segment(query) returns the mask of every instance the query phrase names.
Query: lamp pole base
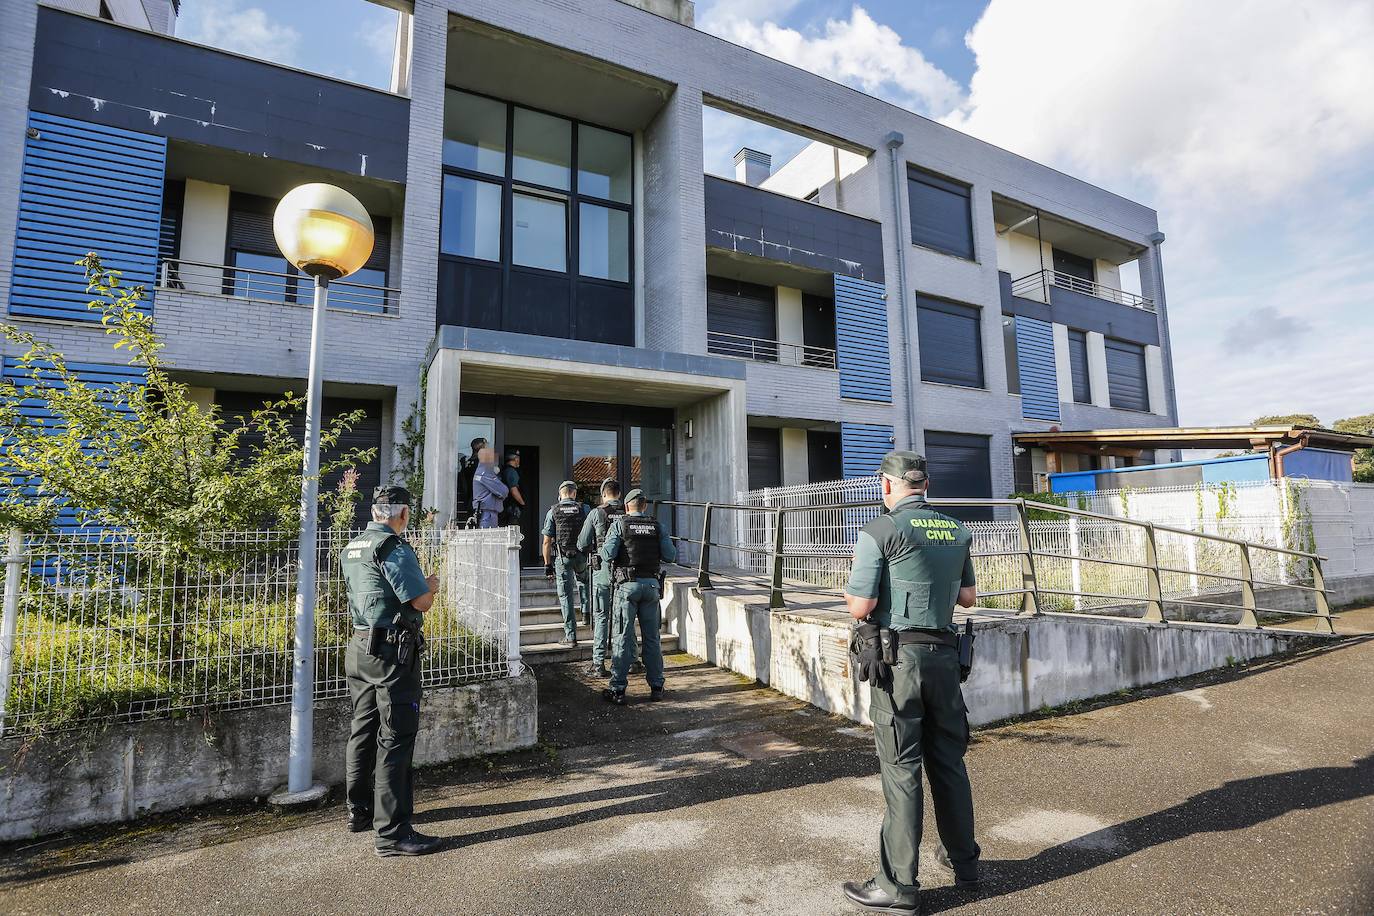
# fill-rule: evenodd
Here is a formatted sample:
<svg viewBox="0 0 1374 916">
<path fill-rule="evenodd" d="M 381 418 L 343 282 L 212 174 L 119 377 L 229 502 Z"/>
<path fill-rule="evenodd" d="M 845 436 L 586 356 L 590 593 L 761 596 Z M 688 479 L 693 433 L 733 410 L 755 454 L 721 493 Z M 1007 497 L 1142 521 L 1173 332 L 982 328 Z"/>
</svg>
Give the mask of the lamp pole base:
<svg viewBox="0 0 1374 916">
<path fill-rule="evenodd" d="M 314 784 L 304 791 L 298 792 L 288 792 L 285 785 L 269 796 L 268 801 L 270 805 L 280 813 L 303 810 L 320 807 L 330 794 L 330 788 L 322 784 Z"/>
</svg>

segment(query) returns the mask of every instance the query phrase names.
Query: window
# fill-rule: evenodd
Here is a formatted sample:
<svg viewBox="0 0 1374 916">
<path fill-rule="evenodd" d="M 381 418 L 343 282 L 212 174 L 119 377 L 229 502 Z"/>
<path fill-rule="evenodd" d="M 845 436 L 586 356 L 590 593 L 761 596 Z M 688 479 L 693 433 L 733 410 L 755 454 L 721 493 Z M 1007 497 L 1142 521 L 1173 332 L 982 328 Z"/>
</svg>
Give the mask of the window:
<svg viewBox="0 0 1374 916">
<path fill-rule="evenodd" d="M 1007 379 L 1007 389 L 1009 394 L 1021 394 L 1019 367 L 1019 359 L 1017 348 L 1016 316 L 1003 313 L 1002 320 L 1004 353 Z"/>
<path fill-rule="evenodd" d="M 1089 282 L 1095 282 L 1095 262 L 1090 258 L 1053 248 L 1052 253 L 1052 262 L 1054 270 Z"/>
<path fill-rule="evenodd" d="M 632 200 L 632 154 L 631 137 L 580 123 L 578 130 L 578 188 L 579 194 L 627 204 Z"/>
<path fill-rule="evenodd" d="M 567 224 L 567 203 L 561 199 L 516 192 L 513 199 L 512 264 L 559 272 L 566 272 Z"/>
<path fill-rule="evenodd" d="M 584 202 L 580 204 L 579 233 L 579 269 L 582 276 L 624 282 L 629 281 L 629 212 Z"/>
<path fill-rule="evenodd" d="M 296 280 L 294 276 L 279 276 L 283 274 L 296 274 L 295 270 L 281 255 L 270 255 L 234 249 L 231 253 L 231 266 L 244 269 L 233 271 L 232 295 L 263 300 L 281 302 L 294 301 Z"/>
<path fill-rule="evenodd" d="M 445 99 L 443 161 L 445 165 L 503 177 L 506 170 L 506 129 L 507 107 L 504 103 L 454 90 L 447 90 Z"/>
<path fill-rule="evenodd" d="M 1092 400 L 1086 332 L 1080 330 L 1068 329 L 1068 340 L 1069 361 L 1073 392 L 1073 400 L 1078 403 L 1091 403 Z"/>
<path fill-rule="evenodd" d="M 974 307 L 917 294 L 918 342 L 922 381 L 978 388 L 984 387 L 984 375 L 982 363 L 980 310 Z"/>
<path fill-rule="evenodd" d="M 501 185 L 451 174 L 444 176 L 443 187 L 440 248 L 442 253 L 490 261 L 499 261 L 501 246 Z"/>
<path fill-rule="evenodd" d="M 514 114 L 514 160 L 512 176 L 516 181 L 569 191 L 571 158 L 571 122 L 565 119 L 517 107 Z"/>
<path fill-rule="evenodd" d="M 989 436 L 927 430 L 924 435 L 927 464 L 931 490 L 934 495 L 955 498 L 989 498 L 993 496 L 991 474 L 990 441 Z M 941 510 L 965 521 L 993 519 L 992 510 L 974 507 L 954 507 Z"/>
<path fill-rule="evenodd" d="M 908 189 L 912 242 L 918 245 L 970 260 L 974 260 L 974 247 L 970 203 L 970 187 L 912 168 L 908 168 Z"/>
<path fill-rule="evenodd" d="M 1136 343 L 1107 338 L 1105 344 L 1110 406 L 1117 408 L 1144 411 L 1149 411 L 1148 386 L 1146 376 L 1146 365 L 1143 345 Z"/>
</svg>

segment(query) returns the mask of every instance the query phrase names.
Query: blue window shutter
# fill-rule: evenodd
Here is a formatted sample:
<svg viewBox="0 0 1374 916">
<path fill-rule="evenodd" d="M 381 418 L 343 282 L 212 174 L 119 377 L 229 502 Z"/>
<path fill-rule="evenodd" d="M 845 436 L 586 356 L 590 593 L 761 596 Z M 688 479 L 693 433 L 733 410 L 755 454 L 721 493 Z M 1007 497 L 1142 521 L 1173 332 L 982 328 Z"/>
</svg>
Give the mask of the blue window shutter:
<svg viewBox="0 0 1374 916">
<path fill-rule="evenodd" d="M 121 283 L 146 286 L 150 294 L 155 281 L 166 154 L 166 138 L 30 111 L 29 125 L 39 136 L 26 139 L 9 308 L 11 314 L 94 321 L 99 317 L 89 310 L 84 272 L 73 263 L 92 250 L 99 253 L 108 268 L 122 272 Z"/>
<path fill-rule="evenodd" d="M 1016 317 L 1016 346 L 1020 377 L 1023 418 L 1057 421 L 1061 419 L 1052 324 L 1043 320 L 1020 316 Z"/>
<path fill-rule="evenodd" d="M 884 456 L 893 449 L 894 427 L 886 425 L 849 423 L 841 423 L 842 471 L 846 479 L 874 476 Z"/>
<path fill-rule="evenodd" d="M 879 283 L 835 275 L 835 303 L 837 360 L 840 377 L 840 393 L 842 397 L 891 403 L 892 399 L 891 373 L 885 288 Z"/>
<path fill-rule="evenodd" d="M 122 383 L 143 384 L 143 369 L 134 366 L 86 363 L 68 363 L 68 369 L 85 383 L 97 389 L 113 391 Z M 20 366 L 17 358 L 5 357 L 0 364 L 0 378 L 15 384 L 21 394 L 27 389 L 39 386 L 65 389 L 65 382 L 40 370 L 38 381 Z M 20 404 L 20 414 L 32 422 L 52 425 L 57 421 L 37 398 L 24 398 Z M 57 531 L 92 530 L 81 526 L 76 507 L 62 507 L 53 525 Z"/>
</svg>

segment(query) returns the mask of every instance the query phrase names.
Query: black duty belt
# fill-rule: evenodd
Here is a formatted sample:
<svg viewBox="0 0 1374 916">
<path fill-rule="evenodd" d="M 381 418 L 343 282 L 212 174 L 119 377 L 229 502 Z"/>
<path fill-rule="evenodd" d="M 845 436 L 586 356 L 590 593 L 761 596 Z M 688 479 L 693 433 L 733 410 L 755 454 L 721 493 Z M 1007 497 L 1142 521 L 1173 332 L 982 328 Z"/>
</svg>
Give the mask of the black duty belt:
<svg viewBox="0 0 1374 916">
<path fill-rule="evenodd" d="M 902 630 L 897 632 L 899 645 L 917 644 L 945 646 L 952 648 L 958 648 L 958 634 L 946 631 L 924 630 Z"/>
</svg>

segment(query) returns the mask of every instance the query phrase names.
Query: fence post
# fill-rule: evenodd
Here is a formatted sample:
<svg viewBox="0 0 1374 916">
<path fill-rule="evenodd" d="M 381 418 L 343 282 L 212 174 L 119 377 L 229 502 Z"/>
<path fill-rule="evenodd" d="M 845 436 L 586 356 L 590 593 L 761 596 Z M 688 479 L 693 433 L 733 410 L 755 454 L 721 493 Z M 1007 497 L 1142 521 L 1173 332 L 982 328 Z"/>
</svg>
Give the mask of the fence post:
<svg viewBox="0 0 1374 916">
<path fill-rule="evenodd" d="M 1190 573 L 1189 578 L 1189 585 L 1190 597 L 1196 598 L 1201 597 L 1200 581 L 1198 575 L 1198 549 L 1201 538 L 1193 535 L 1187 542 L 1187 562 Z"/>
<path fill-rule="evenodd" d="M 1021 616 L 1039 616 L 1041 612 L 1039 594 L 1027 511 L 1024 499 L 1017 499 L 1016 506 L 1021 553 L 1022 575 L 1022 601 Z"/>
<path fill-rule="evenodd" d="M 6 568 L 3 605 L 3 619 L 0 623 L 0 737 L 4 734 L 15 644 L 23 557 L 23 534 L 17 529 L 11 529 L 8 538 L 8 552 L 3 561 Z"/>
<path fill-rule="evenodd" d="M 713 506 L 709 501 L 704 507 L 702 536 L 699 554 L 699 569 L 697 585 L 699 589 L 713 589 L 709 574 L 711 533 Z"/>
<path fill-rule="evenodd" d="M 507 624 L 508 652 L 507 650 L 508 676 L 517 678 L 522 671 L 520 636 L 521 592 L 520 544 L 523 537 L 518 528 L 507 528 L 509 535 L 507 546 L 507 589 L 508 593 L 507 610 L 508 617 Z"/>
<path fill-rule="evenodd" d="M 783 565 L 785 545 L 784 528 L 785 510 L 779 507 L 775 512 L 775 521 L 774 542 L 772 551 L 771 566 L 770 610 L 786 608 L 782 593 L 783 575 Z"/>
<path fill-rule="evenodd" d="M 1162 610 L 1162 586 L 1159 567 L 1155 527 L 1152 522 L 1145 527 L 1145 559 L 1147 567 L 1148 593 L 1147 609 L 1143 618 L 1146 621 L 1164 623 L 1165 619 Z"/>
<path fill-rule="evenodd" d="M 1071 581 L 1071 590 L 1075 593 L 1072 598 L 1074 611 L 1082 610 L 1082 590 L 1081 562 L 1079 558 L 1081 554 L 1081 543 L 1078 516 L 1072 515 L 1068 517 L 1069 553 L 1074 558 L 1070 561 Z"/>
<path fill-rule="evenodd" d="M 1256 601 L 1250 552 L 1248 543 L 1242 541 L 1238 543 L 1242 578 L 1242 613 L 1237 625 L 1259 628 L 1259 624 L 1256 613 Z"/>
<path fill-rule="evenodd" d="M 1324 631 L 1329 634 L 1334 635 L 1334 627 L 1326 587 L 1325 575 L 1321 563 L 1321 557 L 1315 554 L 1311 557 L 1313 576 L 1313 585 L 1316 589 L 1316 611 L 1318 615 L 1318 626 L 1319 632 L 1324 625 Z"/>
</svg>

